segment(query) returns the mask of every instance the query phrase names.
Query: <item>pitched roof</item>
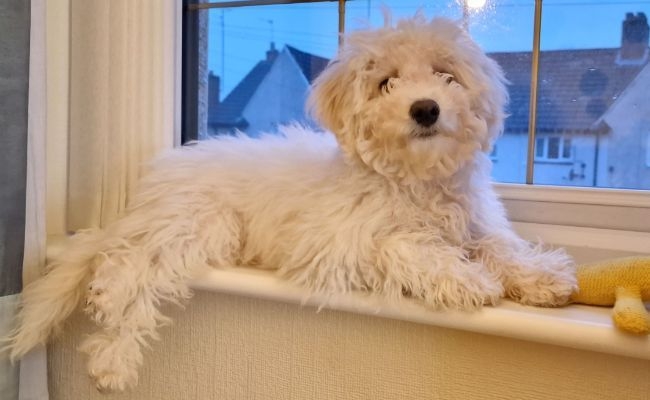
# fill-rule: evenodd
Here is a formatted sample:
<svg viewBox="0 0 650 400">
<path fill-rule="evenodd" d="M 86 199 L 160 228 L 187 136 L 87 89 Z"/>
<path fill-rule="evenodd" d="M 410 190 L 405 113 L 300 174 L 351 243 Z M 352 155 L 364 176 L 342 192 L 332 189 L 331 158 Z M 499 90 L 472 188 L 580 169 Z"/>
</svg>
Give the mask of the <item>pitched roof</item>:
<svg viewBox="0 0 650 400">
<path fill-rule="evenodd" d="M 228 95 L 224 100 L 214 107 L 214 111 L 208 114 L 208 125 L 220 127 L 230 127 L 245 128 L 249 124 L 243 117 L 243 111 L 260 84 L 271 68 L 273 61 L 264 60 L 259 62 L 237 85 Z"/>
<path fill-rule="evenodd" d="M 637 75 L 647 62 L 621 64 L 616 62 L 620 52 L 618 48 L 610 49 L 588 49 L 545 51 L 541 52 L 538 90 L 537 127 L 539 131 L 553 132 L 558 131 L 579 131 L 584 132 L 594 129 L 594 124 L 614 102 Z M 510 115 L 506 121 L 506 130 L 512 132 L 527 132 L 528 122 L 531 68 L 531 52 L 506 52 L 488 54 L 501 65 L 509 82 L 510 102 L 508 111 Z"/>
<path fill-rule="evenodd" d="M 275 59 L 261 61 L 244 77 L 222 102 L 210 108 L 208 115 L 208 126 L 225 127 L 229 128 L 234 127 L 242 129 L 247 127 L 248 123 L 242 115 L 246 106 L 266 75 L 268 74 Z M 287 45 L 286 48 L 295 60 L 308 82 L 311 83 L 326 66 L 329 60 L 325 58 L 301 51 L 294 47 Z"/>
<path fill-rule="evenodd" d="M 558 132 L 563 131 L 586 132 L 595 129 L 594 124 L 614 102 L 648 62 L 647 58 L 641 63 L 617 63 L 620 48 L 609 49 L 586 49 L 541 51 L 540 59 L 539 84 L 538 88 L 537 129 L 543 132 Z M 502 52 L 488 54 L 501 65 L 509 82 L 510 103 L 508 109 L 509 116 L 506 121 L 506 130 L 510 132 L 527 132 L 528 126 L 531 67 L 532 52 Z M 257 88 L 271 68 L 273 61 L 260 61 L 216 108 L 217 112 L 209 112 L 208 124 L 213 126 L 245 128 L 248 124 L 242 116 L 242 112 Z M 328 59 L 298 50 L 294 46 L 285 46 L 297 63 L 310 84 L 328 64 Z"/>
<path fill-rule="evenodd" d="M 316 77 L 324 70 L 328 63 L 329 59 L 321 57 L 308 53 L 299 50 L 294 47 L 287 45 L 287 48 L 299 66 L 310 85 Z"/>
</svg>

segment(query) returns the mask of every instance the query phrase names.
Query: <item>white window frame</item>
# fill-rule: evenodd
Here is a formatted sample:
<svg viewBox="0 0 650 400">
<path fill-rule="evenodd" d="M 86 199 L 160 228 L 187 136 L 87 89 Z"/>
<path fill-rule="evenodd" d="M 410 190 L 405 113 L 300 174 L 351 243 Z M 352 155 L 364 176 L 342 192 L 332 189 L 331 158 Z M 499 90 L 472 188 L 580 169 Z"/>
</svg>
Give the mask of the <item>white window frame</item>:
<svg viewBox="0 0 650 400">
<path fill-rule="evenodd" d="M 67 135 L 69 108 L 69 93 L 66 89 L 69 81 L 69 63 L 67 58 L 69 54 L 69 30 L 61 27 L 69 27 L 69 15 L 65 12 L 48 12 L 48 47 L 47 74 L 48 78 L 47 131 L 48 138 L 47 155 L 47 222 L 49 234 L 66 234 L 63 225 L 65 212 L 66 172 L 67 147 L 63 144 L 67 143 Z M 615 212 L 625 219 L 625 214 L 632 209 L 646 211 L 650 221 L 650 191 L 630 190 L 623 190 L 535 185 L 495 183 L 497 191 L 508 206 L 508 202 L 516 201 L 529 203 L 531 214 L 535 212 L 535 207 L 544 204 L 570 205 L 584 204 L 615 208 Z M 177 59 L 176 86 L 180 87 L 181 76 L 180 71 L 180 54 L 181 32 L 179 28 L 176 33 L 176 49 Z M 47 7 L 56 10 L 69 7 L 69 0 L 57 0 Z M 176 90 L 176 114 L 180 116 L 180 90 Z M 599 215 L 591 215 L 585 211 L 584 221 L 599 219 Z M 646 149 L 647 161 L 650 161 L 650 132 Z M 178 18 L 181 14 L 179 3 Z M 646 231 L 650 232 L 649 225 Z"/>
<path fill-rule="evenodd" d="M 69 80 L 69 63 L 67 58 L 69 54 L 69 30 L 60 27 L 69 27 L 69 15 L 65 12 L 48 12 L 48 54 L 57 56 L 48 57 L 48 76 L 47 169 L 47 219 L 48 235 L 62 235 L 66 233 L 64 227 L 65 215 L 66 171 L 67 147 L 64 145 L 67 141 L 69 93 L 67 89 Z M 638 219 L 638 212 L 646 213 L 650 222 L 650 191 L 606 189 L 499 183 L 495 183 L 496 190 L 504 201 L 507 209 L 514 202 L 525 202 L 532 216 L 540 205 L 554 204 L 559 208 L 582 204 L 606 207 L 618 216 L 617 220 L 626 220 L 626 215 L 635 210 L 634 216 Z M 176 32 L 176 86 L 180 87 L 181 83 L 180 64 L 180 55 L 181 31 L 179 27 Z M 589 221 L 598 220 L 600 216 L 589 210 L 584 212 L 582 226 L 590 226 Z M 56 9 L 69 7 L 69 0 L 56 0 L 47 6 Z M 180 90 L 175 90 L 176 120 L 180 120 Z M 648 161 L 650 161 L 650 132 L 646 149 Z M 542 215 L 535 222 L 543 222 L 546 216 Z M 180 19 L 181 12 L 179 3 L 178 18 Z M 637 227 L 629 231 L 639 231 Z M 647 248 L 638 250 L 647 252 Z M 650 232 L 650 225 L 645 232 Z"/>
<path fill-rule="evenodd" d="M 535 155 L 535 162 L 556 163 L 569 163 L 573 161 L 574 157 L 574 152 L 572 139 L 569 135 L 545 134 L 539 134 L 536 136 Z M 549 157 L 550 140 L 555 139 L 559 140 L 558 151 L 558 157 Z M 569 140 L 569 155 L 565 157 L 564 154 L 566 140 Z M 537 155 L 539 148 L 540 140 L 542 143 L 542 155 Z"/>
</svg>

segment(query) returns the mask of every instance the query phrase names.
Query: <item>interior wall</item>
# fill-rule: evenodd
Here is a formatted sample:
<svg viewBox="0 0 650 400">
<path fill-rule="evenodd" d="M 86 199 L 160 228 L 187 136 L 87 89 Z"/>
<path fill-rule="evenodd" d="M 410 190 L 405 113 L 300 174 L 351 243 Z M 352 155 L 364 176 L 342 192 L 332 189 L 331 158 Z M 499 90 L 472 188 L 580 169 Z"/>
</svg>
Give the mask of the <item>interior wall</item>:
<svg viewBox="0 0 650 400">
<path fill-rule="evenodd" d="M 199 291 L 185 309 L 169 306 L 166 311 L 175 321 L 173 326 L 162 329 L 162 339 L 146 352 L 139 385 L 134 390 L 120 394 L 99 394 L 85 372 L 84 357 L 74 350 L 91 327 L 82 317 L 73 318 L 63 337 L 50 348 L 49 372 L 51 400 L 242 399 L 555 399 L 647 399 L 650 392 L 650 361 L 627 358 L 458 331 L 405 322 L 327 310 L 317 313 L 313 308 Z"/>
</svg>

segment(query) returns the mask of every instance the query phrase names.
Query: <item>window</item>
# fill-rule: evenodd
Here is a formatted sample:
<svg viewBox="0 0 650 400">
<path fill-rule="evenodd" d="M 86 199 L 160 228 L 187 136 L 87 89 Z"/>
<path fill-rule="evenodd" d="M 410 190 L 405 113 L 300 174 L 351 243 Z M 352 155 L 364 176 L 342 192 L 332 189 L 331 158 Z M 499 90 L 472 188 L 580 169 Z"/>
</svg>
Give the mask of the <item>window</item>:
<svg viewBox="0 0 650 400">
<path fill-rule="evenodd" d="M 273 132 L 278 125 L 295 121 L 305 124 L 313 123 L 305 114 L 304 107 L 310 84 L 337 51 L 339 31 L 337 2 L 327 1 L 306 1 L 289 4 L 271 4 L 274 2 L 230 2 L 231 7 L 221 7 L 218 3 L 209 5 L 216 7 L 185 13 L 198 18 L 195 22 L 197 40 L 192 43 L 196 46 L 195 80 L 199 81 L 194 95 L 198 100 L 195 116 L 197 121 L 191 134 L 185 134 L 185 139 L 201 139 L 215 135 L 230 134 L 237 130 L 256 137 L 262 132 Z M 256 6 L 244 6 L 249 3 L 263 3 Z"/>
<path fill-rule="evenodd" d="M 535 161 L 560 162 L 566 162 L 572 160 L 571 142 L 571 138 L 559 136 L 545 136 L 536 138 L 535 153 Z"/>
<path fill-rule="evenodd" d="M 427 2 L 421 0 L 389 1 L 280 1 L 266 0 L 205 2 L 185 0 L 184 21 L 184 87 L 195 87 L 184 91 L 184 105 L 183 117 L 194 124 L 184 124 L 185 140 L 198 139 L 239 130 L 253 136 L 290 121 L 313 123 L 304 113 L 304 103 L 310 84 L 336 52 L 339 31 L 351 31 L 368 25 L 379 26 L 383 21 L 380 4 L 390 7 L 394 19 L 413 15 L 419 8 L 427 17 L 444 16 L 462 20 L 478 43 L 501 65 L 509 81 L 510 101 L 505 129 L 498 142 L 500 162 L 494 163 L 493 174 L 496 181 L 504 182 L 639 189 L 650 189 L 650 178 L 640 165 L 646 164 L 647 156 L 638 145 L 650 123 L 650 100 L 646 95 L 650 82 L 647 16 L 650 12 L 650 3 L 631 3 L 619 0 L 600 3 L 589 0 L 539 0 L 454 0 Z M 539 46 L 533 49 L 536 19 L 540 21 Z M 531 85 L 536 85 L 537 95 L 531 107 Z M 533 140 L 533 154 L 528 154 L 528 140 Z M 536 3 L 540 4 L 541 14 L 536 14 Z"/>
</svg>

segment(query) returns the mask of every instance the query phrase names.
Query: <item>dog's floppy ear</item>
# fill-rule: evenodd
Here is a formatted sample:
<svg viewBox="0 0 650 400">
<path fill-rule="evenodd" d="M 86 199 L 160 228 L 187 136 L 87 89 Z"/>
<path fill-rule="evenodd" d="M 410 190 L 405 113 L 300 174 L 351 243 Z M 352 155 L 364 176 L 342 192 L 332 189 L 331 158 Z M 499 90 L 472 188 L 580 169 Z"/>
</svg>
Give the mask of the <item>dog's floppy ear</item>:
<svg viewBox="0 0 650 400">
<path fill-rule="evenodd" d="M 505 110 L 508 100 L 507 81 L 501 68 L 493 59 L 489 58 L 469 36 L 463 30 L 457 43 L 459 43 L 455 72 L 457 76 L 464 84 L 471 94 L 471 106 L 476 115 L 487 123 L 488 135 L 482 145 L 484 151 L 489 151 L 493 143 L 502 132 L 505 118 Z"/>
<path fill-rule="evenodd" d="M 484 151 L 491 151 L 493 145 L 496 140 L 502 133 L 504 126 L 504 121 L 506 116 L 505 111 L 509 98 L 507 87 L 507 81 L 503 71 L 499 64 L 480 50 L 480 55 L 474 63 L 474 67 L 478 70 L 475 74 L 477 78 L 475 89 L 478 93 L 474 98 L 474 102 L 473 106 L 478 115 L 482 117 L 486 122 L 488 129 L 488 141 L 482 144 Z"/>
<path fill-rule="evenodd" d="M 342 63 L 337 59 L 333 59 L 328 65 L 326 69 L 320 74 L 314 82 L 307 100 L 307 107 L 310 114 L 325 127 L 332 131 L 337 131 L 342 125 L 342 119 L 341 112 L 347 101 L 344 88 L 347 74 L 343 71 Z"/>
<path fill-rule="evenodd" d="M 323 126 L 335 134 L 341 146 L 347 150 L 351 150 L 353 138 L 346 134 L 350 129 L 355 111 L 355 106 L 354 102 L 355 92 L 360 84 L 355 68 L 349 68 L 350 61 L 341 61 L 336 57 L 317 78 L 314 82 L 307 101 L 307 108 L 310 114 Z"/>
<path fill-rule="evenodd" d="M 506 85 L 507 81 L 501 68 L 497 63 L 486 55 L 483 55 L 481 63 L 478 65 L 484 77 L 480 86 L 484 94 L 476 97 L 475 112 L 485 119 L 488 129 L 488 141 L 482 145 L 484 151 L 490 151 L 492 146 L 503 130 L 505 116 L 505 108 L 509 98 Z"/>
</svg>

